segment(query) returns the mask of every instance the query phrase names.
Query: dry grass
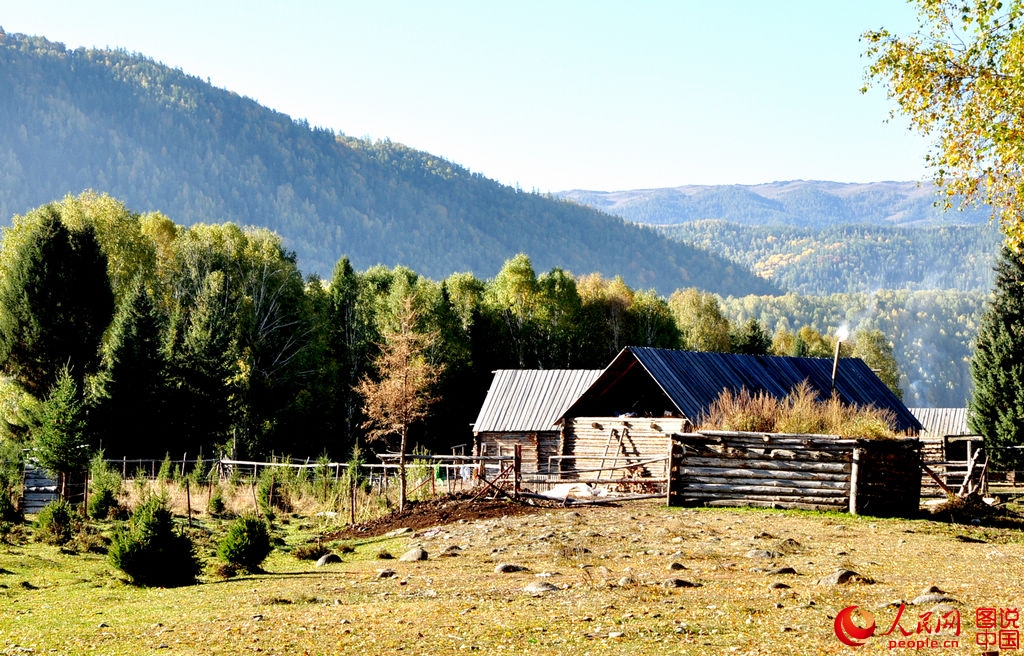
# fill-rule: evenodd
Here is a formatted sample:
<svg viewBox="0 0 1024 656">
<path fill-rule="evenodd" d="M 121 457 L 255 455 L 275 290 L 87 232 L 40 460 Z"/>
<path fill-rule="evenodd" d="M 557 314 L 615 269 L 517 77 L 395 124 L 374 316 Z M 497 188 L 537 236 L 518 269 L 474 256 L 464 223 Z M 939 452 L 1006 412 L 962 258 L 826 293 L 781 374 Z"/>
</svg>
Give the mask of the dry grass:
<svg viewBox="0 0 1024 656">
<path fill-rule="evenodd" d="M 265 563 L 267 572 L 176 589 L 136 589 L 121 582 L 99 554 L 65 554 L 57 548 L 34 544 L 0 547 L 0 653 L 203 654 L 441 654 L 471 652 L 490 654 L 843 654 L 853 653 L 833 636 L 834 614 L 851 604 L 872 610 L 884 632 L 895 616 L 892 600 L 912 600 L 922 589 L 935 584 L 956 600 L 963 620 L 962 649 L 930 650 L 942 654 L 975 654 L 974 609 L 980 606 L 1018 608 L 1024 604 L 1019 578 L 1024 568 L 1024 546 L 1020 531 L 943 524 L 925 520 L 882 520 L 841 515 L 771 511 L 671 509 L 647 503 L 618 507 L 544 510 L 535 514 L 452 524 L 393 539 L 369 538 L 344 544 L 355 548 L 340 564 L 319 568 L 286 552 L 316 535 L 299 520 L 280 528 L 286 544 Z M 841 566 L 876 581 L 824 587 L 816 581 Z M 411 563 L 375 559 L 382 549 L 397 555 L 418 544 L 429 552 L 429 560 Z M 903 626 L 912 629 L 929 606 L 907 606 Z M 534 596 L 523 589 L 534 581 L 550 581 L 558 589 Z M 874 637 L 858 654 L 890 653 L 881 637 Z M 499 561 L 523 566 L 529 571 L 500 575 L 493 570 Z M 699 587 L 665 587 L 669 577 L 689 580 Z M 768 560 L 747 557 L 754 548 L 778 553 Z M 205 530 L 216 536 L 219 520 L 203 520 Z M 767 570 L 791 566 L 797 574 L 775 575 Z M 397 572 L 392 579 L 377 576 L 384 566 Z M 454 544 L 456 556 L 439 557 Z"/>
<path fill-rule="evenodd" d="M 891 427 L 894 423 L 892 412 L 872 407 L 857 407 L 843 404 L 835 395 L 822 401 L 806 382 L 795 387 L 786 398 L 780 400 L 764 392 L 753 394 L 743 388 L 737 395 L 726 389 L 712 405 L 700 428 L 707 430 L 722 430 L 798 434 L 822 434 L 849 437 L 883 439 L 896 437 Z"/>
</svg>

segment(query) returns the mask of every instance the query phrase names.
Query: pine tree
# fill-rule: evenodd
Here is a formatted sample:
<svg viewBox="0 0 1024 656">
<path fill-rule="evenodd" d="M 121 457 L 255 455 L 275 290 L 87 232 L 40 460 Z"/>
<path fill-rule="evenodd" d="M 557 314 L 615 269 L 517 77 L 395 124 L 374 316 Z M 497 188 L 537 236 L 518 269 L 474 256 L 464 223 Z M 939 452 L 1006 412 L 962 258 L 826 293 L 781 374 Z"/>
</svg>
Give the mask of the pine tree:
<svg viewBox="0 0 1024 656">
<path fill-rule="evenodd" d="M 38 423 L 33 432 L 35 454 L 42 466 L 50 472 L 60 477 L 62 491 L 65 487 L 67 475 L 84 469 L 90 460 L 89 443 L 85 407 L 80 391 L 69 369 L 65 367 L 58 373 L 56 383 L 40 409 Z"/>
<path fill-rule="evenodd" d="M 969 422 L 972 429 L 984 437 L 993 461 L 1004 468 L 1017 468 L 1024 462 L 1024 427 L 1024 258 L 1004 245 L 997 265 L 993 295 L 990 305 L 982 317 L 971 367 L 975 390 L 969 405 Z"/>
<path fill-rule="evenodd" d="M 105 347 L 104 366 L 100 379 L 103 392 L 95 410 L 98 436 L 108 456 L 139 456 L 164 452 L 173 445 L 168 443 L 166 401 L 169 388 L 167 358 L 164 351 L 162 322 L 142 279 L 138 278 L 130 287 L 111 326 Z"/>
<path fill-rule="evenodd" d="M 107 259 L 100 247 L 93 228 L 88 226 L 81 230 L 70 230 L 63 224 L 56 206 L 48 205 L 25 217 L 5 233 L 0 274 L 0 359 L 4 372 L 14 378 L 30 393 L 43 397 L 54 384 L 62 367 L 67 365 L 80 382 L 87 375 L 95 372 L 100 362 L 100 342 L 113 314 L 114 299 L 107 271 Z"/>
</svg>

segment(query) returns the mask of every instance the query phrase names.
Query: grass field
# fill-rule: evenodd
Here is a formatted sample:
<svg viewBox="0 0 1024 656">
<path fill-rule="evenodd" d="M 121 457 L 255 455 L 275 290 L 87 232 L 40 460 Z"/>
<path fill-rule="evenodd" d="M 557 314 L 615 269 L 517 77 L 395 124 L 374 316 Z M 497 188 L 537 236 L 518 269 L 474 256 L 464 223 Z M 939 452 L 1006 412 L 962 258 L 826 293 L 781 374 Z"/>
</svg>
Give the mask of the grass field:
<svg viewBox="0 0 1024 656">
<path fill-rule="evenodd" d="M 1020 609 L 1024 604 L 1024 535 L 1019 530 L 920 520 L 895 520 L 768 510 L 668 508 L 645 501 L 614 507 L 550 508 L 523 515 L 451 523 L 394 537 L 373 537 L 328 543 L 336 551 L 353 546 L 340 563 L 320 567 L 289 552 L 332 528 L 301 516 L 274 523 L 280 542 L 261 574 L 222 579 L 214 576 L 213 548 L 225 523 L 205 516 L 193 533 L 210 565 L 198 585 L 166 590 L 131 587 L 100 552 L 76 553 L 24 539 L 0 546 L 0 654 L 463 654 L 797 654 L 884 653 L 979 654 L 974 612 L 980 607 Z M 954 601 L 906 606 L 900 625 L 913 636 L 959 640 L 959 647 L 889 648 L 886 632 L 897 615 L 900 600 L 908 602 L 933 585 Z M 833 628 L 835 614 L 852 604 L 875 613 L 877 634 L 856 650 L 839 642 Z M 962 617 L 959 637 L 948 628 L 930 636 L 916 631 L 924 612 L 935 618 L 952 610 Z M 853 570 L 874 583 L 818 584 L 838 568 Z M 381 551 L 397 557 L 413 546 L 423 546 L 430 558 L 417 562 L 380 559 Z M 550 582 L 556 589 L 536 594 L 523 589 L 534 582 Z M 525 571 L 496 573 L 498 563 L 518 564 Z M 668 587 L 668 579 L 685 580 L 696 587 Z M 382 579 L 381 569 L 392 569 L 396 575 Z M 770 573 L 789 566 L 796 574 Z"/>
</svg>

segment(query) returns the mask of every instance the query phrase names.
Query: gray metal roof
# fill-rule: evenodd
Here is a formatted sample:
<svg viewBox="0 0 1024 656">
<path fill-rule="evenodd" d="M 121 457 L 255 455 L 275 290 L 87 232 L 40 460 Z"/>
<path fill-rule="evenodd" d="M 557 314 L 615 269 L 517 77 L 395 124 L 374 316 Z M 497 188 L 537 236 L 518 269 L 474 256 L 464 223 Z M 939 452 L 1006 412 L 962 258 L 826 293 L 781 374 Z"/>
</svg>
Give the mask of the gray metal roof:
<svg viewBox="0 0 1024 656">
<path fill-rule="evenodd" d="M 940 438 L 950 436 L 964 436 L 976 434 L 967 426 L 967 408 L 908 408 L 925 428 L 922 437 L 931 437 Z"/>
<path fill-rule="evenodd" d="M 641 366 L 660 388 L 682 416 L 698 421 L 725 388 L 737 393 L 744 388 L 753 393 L 762 391 L 782 399 L 796 386 L 805 381 L 823 398 L 831 395 L 833 359 L 829 358 L 808 358 L 730 354 L 673 350 L 644 347 L 628 347 L 622 351 L 588 390 L 563 415 L 576 415 L 578 410 L 592 413 L 594 400 L 608 392 L 636 366 Z M 895 430 L 920 430 L 921 424 L 892 391 L 888 389 L 862 360 L 855 358 L 840 358 L 838 365 L 835 390 L 845 404 L 870 406 L 893 411 L 896 421 Z"/>
<path fill-rule="evenodd" d="M 527 432 L 556 430 L 555 422 L 562 414 L 601 374 L 601 370 L 497 370 L 473 427 L 474 433 L 491 432 Z"/>
</svg>

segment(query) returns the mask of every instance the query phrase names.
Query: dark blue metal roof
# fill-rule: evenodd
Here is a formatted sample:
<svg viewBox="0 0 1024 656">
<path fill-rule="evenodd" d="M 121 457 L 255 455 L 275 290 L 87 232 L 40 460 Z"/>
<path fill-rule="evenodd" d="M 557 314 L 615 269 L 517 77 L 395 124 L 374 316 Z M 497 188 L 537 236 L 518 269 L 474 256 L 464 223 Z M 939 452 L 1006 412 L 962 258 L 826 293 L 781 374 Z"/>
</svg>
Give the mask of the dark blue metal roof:
<svg viewBox="0 0 1024 656">
<path fill-rule="evenodd" d="M 746 355 L 672 350 L 643 347 L 626 347 L 594 383 L 563 416 L 575 415 L 575 410 L 609 391 L 639 364 L 682 415 L 697 422 L 726 388 L 736 394 L 744 388 L 752 393 L 764 392 L 781 399 L 804 380 L 822 399 L 832 394 L 832 358 L 818 358 Z M 891 411 L 895 417 L 897 431 L 917 431 L 921 429 L 919 421 L 863 361 L 857 358 L 839 358 L 835 385 L 836 392 L 845 404 L 861 406 L 870 406 Z"/>
</svg>

